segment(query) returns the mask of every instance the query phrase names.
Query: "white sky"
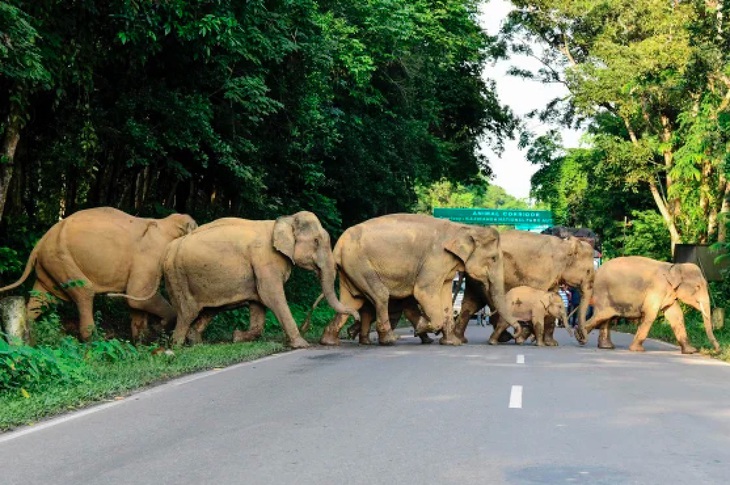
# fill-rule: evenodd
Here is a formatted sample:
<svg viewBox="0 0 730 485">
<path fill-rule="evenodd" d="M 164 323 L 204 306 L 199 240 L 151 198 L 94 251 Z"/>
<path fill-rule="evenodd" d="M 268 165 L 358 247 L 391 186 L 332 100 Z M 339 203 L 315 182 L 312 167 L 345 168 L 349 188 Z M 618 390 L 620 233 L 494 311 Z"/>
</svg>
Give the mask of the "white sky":
<svg viewBox="0 0 730 485">
<path fill-rule="evenodd" d="M 556 97 L 567 94 L 566 88 L 558 84 L 548 85 L 507 75 L 507 69 L 513 65 L 524 69 L 537 70 L 540 62 L 525 56 L 514 56 L 508 60 L 486 65 L 483 76 L 496 82 L 497 92 L 501 103 L 510 106 L 516 115 L 520 116 L 537 108 L 543 108 L 550 101 Z M 510 194 L 519 198 L 528 198 L 530 189 L 530 178 L 538 167 L 525 160 L 526 152 L 518 149 L 518 140 L 506 140 L 504 153 L 499 157 L 487 147 L 482 148 L 489 158 L 491 167 L 494 174 L 493 183 L 502 187 Z M 490 0 L 481 5 L 480 24 L 491 35 L 495 35 L 512 6 L 508 0 Z M 578 147 L 581 133 L 573 130 L 561 129 L 564 147 Z M 551 127 L 531 119 L 527 125 L 531 131 L 541 134 L 546 132 Z"/>
</svg>

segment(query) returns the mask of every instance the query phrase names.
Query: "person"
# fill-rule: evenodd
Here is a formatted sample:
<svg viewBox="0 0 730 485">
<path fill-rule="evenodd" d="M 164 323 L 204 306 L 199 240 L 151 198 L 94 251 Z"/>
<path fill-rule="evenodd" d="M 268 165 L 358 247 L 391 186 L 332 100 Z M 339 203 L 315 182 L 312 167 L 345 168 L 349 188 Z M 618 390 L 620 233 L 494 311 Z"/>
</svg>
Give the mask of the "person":
<svg viewBox="0 0 730 485">
<path fill-rule="evenodd" d="M 563 283 L 559 286 L 558 294 L 560 295 L 564 305 L 567 313 L 569 311 L 571 298 L 571 293 L 568 288 L 567 284 Z M 560 322 L 559 326 L 564 326 L 567 322 Z"/>
<path fill-rule="evenodd" d="M 571 327 L 576 328 L 578 321 L 578 314 L 576 310 L 580 306 L 581 296 L 580 292 L 577 288 L 573 288 L 571 292 L 571 298 L 569 310 L 569 314 L 572 313 L 572 314 L 569 318 L 569 322 Z"/>
</svg>

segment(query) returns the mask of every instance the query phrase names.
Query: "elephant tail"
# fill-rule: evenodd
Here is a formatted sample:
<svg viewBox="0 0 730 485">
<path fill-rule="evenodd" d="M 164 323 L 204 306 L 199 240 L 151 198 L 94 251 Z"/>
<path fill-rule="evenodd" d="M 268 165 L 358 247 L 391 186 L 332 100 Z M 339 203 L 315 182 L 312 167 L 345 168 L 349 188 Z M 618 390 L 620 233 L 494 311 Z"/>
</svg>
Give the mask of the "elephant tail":
<svg viewBox="0 0 730 485">
<path fill-rule="evenodd" d="M 152 292 L 145 296 L 141 297 L 127 294 L 123 293 L 106 293 L 106 296 L 113 297 L 119 297 L 134 301 L 146 301 L 150 299 L 156 295 L 158 291 L 158 287 L 155 287 Z"/>
<path fill-rule="evenodd" d="M 312 306 L 309 311 L 305 320 L 300 329 L 300 333 L 306 333 L 309 329 L 311 325 L 311 318 L 313 313 L 319 304 L 324 298 L 324 293 L 321 293 Z"/>
<path fill-rule="evenodd" d="M 36 244 L 31 252 L 27 261 L 26 266 L 22 275 L 17 281 L 7 286 L 0 288 L 0 293 L 16 288 L 22 284 L 29 276 L 34 267 L 37 260 L 37 255 L 42 245 L 48 234 L 48 231 Z"/>
</svg>

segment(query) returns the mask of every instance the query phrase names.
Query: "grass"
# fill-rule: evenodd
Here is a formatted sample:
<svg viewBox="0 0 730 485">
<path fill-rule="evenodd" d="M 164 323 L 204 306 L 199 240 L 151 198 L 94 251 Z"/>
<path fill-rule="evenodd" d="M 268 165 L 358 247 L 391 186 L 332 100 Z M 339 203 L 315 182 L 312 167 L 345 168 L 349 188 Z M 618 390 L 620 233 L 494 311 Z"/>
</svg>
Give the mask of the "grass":
<svg viewBox="0 0 730 485">
<path fill-rule="evenodd" d="M 183 375 L 252 360 L 285 350 L 283 330 L 269 310 L 262 338 L 257 342 L 230 344 L 234 329 L 239 328 L 245 330 L 248 326 L 248 309 L 221 312 L 214 320 L 205 332 L 206 341 L 220 343 L 208 343 L 175 349 L 173 356 L 151 352 L 156 347 L 140 346 L 110 361 L 108 349 L 118 347 L 119 341 L 101 340 L 97 342 L 102 347 L 101 358 L 85 358 L 74 370 L 80 377 L 72 381 L 53 378 L 40 379 L 35 387 L 22 388 L 18 387 L 0 390 L 0 430 L 6 431 L 22 425 L 33 424 L 45 418 L 86 407 L 92 404 L 125 396 L 142 388 L 158 384 Z M 61 341 L 65 338 L 59 317 L 52 313 L 37 324 L 41 334 L 35 334 L 38 342 L 59 350 Z M 317 342 L 324 328 L 335 313 L 323 302 L 312 315 L 311 328 L 304 337 L 311 343 Z M 309 310 L 307 305 L 290 304 L 292 315 L 299 325 L 303 324 Z M 84 346 L 77 343 L 68 346 L 69 352 Z"/>
<path fill-rule="evenodd" d="M 720 351 L 715 353 L 706 335 L 702 321 L 700 316 L 687 312 L 685 315 L 686 322 L 685 324 L 688 336 L 691 344 L 700 349 L 702 353 L 730 363 L 730 328 L 727 323 L 722 329 L 715 329 L 713 332 L 720 345 Z M 677 344 L 673 331 L 667 322 L 662 318 L 653 324 L 649 333 L 649 337 L 670 343 Z M 617 331 L 634 334 L 638 327 L 636 324 L 630 323 L 623 320 L 618 324 L 611 328 Z"/>
<path fill-rule="evenodd" d="M 177 349 L 172 357 L 162 353 L 154 355 L 150 352 L 141 352 L 137 358 L 110 363 L 104 362 L 94 362 L 83 368 L 82 381 L 73 383 L 63 382 L 48 382 L 37 390 L 26 394 L 17 390 L 10 390 L 0 393 L 0 430 L 8 430 L 21 425 L 32 424 L 43 418 L 85 407 L 93 403 L 127 395 L 133 391 L 189 373 L 206 370 L 252 360 L 284 350 L 283 344 L 276 342 L 253 342 L 234 344 L 203 344 L 192 347 Z"/>
</svg>

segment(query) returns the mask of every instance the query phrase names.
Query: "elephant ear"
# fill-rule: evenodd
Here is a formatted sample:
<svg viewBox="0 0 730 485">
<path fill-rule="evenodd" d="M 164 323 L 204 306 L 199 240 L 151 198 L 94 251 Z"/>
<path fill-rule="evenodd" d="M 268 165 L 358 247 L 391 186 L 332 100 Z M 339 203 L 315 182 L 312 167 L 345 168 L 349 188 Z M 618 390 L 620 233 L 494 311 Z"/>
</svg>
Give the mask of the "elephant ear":
<svg viewBox="0 0 730 485">
<path fill-rule="evenodd" d="M 455 237 L 449 240 L 444 243 L 444 249 L 458 257 L 462 262 L 466 263 L 466 262 L 475 249 L 475 242 L 472 232 L 467 228 L 460 228 Z"/>
<path fill-rule="evenodd" d="M 681 285 L 683 279 L 681 269 L 677 264 L 673 264 L 665 274 L 665 276 L 672 289 L 675 290 Z"/>
<path fill-rule="evenodd" d="M 277 219 L 274 225 L 272 241 L 274 248 L 289 258 L 294 263 L 294 254 L 295 238 L 293 220 L 292 216 L 284 216 Z"/>
</svg>

